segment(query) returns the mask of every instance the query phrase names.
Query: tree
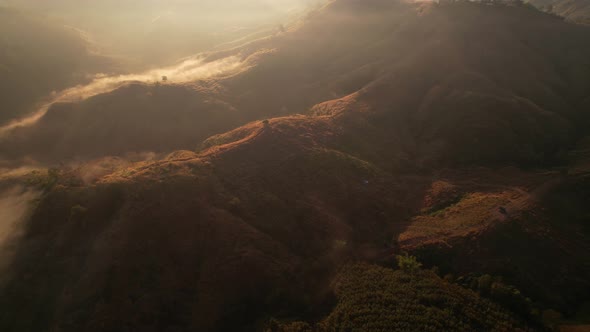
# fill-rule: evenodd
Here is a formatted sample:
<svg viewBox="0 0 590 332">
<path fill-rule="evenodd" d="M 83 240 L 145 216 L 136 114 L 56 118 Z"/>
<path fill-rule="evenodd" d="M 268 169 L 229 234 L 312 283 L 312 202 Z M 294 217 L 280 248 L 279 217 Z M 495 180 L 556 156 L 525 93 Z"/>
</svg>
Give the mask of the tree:
<svg viewBox="0 0 590 332">
<path fill-rule="evenodd" d="M 418 270 L 422 267 L 422 264 L 418 262 L 416 257 L 414 256 L 410 256 L 406 253 L 404 256 L 400 255 L 396 256 L 396 258 L 399 268 L 403 271 L 412 273 L 417 271 Z"/>
<path fill-rule="evenodd" d="M 493 281 L 494 281 L 491 275 L 485 274 L 477 279 L 477 288 L 480 294 L 487 296 L 489 295 L 492 287 Z"/>
<path fill-rule="evenodd" d="M 88 209 L 80 205 L 76 205 L 70 208 L 70 221 L 76 221 L 78 220 L 87 213 Z"/>
</svg>

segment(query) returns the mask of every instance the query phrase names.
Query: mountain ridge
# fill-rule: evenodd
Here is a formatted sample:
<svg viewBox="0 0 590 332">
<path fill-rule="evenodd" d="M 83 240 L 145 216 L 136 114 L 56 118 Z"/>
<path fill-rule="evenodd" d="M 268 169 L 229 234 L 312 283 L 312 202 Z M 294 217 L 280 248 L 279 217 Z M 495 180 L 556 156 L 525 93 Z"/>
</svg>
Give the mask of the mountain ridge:
<svg viewBox="0 0 590 332">
<path fill-rule="evenodd" d="M 99 153 L 86 155 L 82 162 L 45 172 L 26 173 L 15 180 L 45 192 L 18 242 L 11 268 L 16 277 L 8 280 L 0 298 L 0 327 L 7 331 L 37 331 L 50 326 L 66 330 L 100 331 L 125 327 L 144 330 L 260 331 L 271 317 L 315 323 L 326 318 L 337 329 L 362 326 L 364 316 L 354 316 L 360 297 L 373 299 L 377 309 L 400 300 L 390 295 L 385 302 L 364 283 L 334 291 L 333 282 L 351 276 L 337 274 L 347 262 L 363 261 L 388 267 L 357 266 L 352 279 L 377 274 L 379 282 L 393 278 L 453 290 L 477 274 L 476 287 L 420 300 L 423 310 L 437 310 L 439 301 L 456 301 L 494 307 L 502 303 L 503 324 L 525 325 L 534 331 L 543 321 L 543 312 L 555 309 L 573 318 L 589 295 L 588 167 L 584 144 L 590 47 L 587 27 L 574 25 L 527 7 L 489 6 L 469 3 L 444 6 L 377 1 L 338 0 L 310 16 L 303 26 L 239 48 L 243 59 L 258 53 L 255 67 L 223 79 L 209 79 L 189 84 L 133 84 L 79 103 L 59 104 L 31 128 L 52 131 L 53 123 L 80 126 L 61 145 L 66 151 L 53 150 L 60 160 L 81 154 L 93 143 Z M 391 268 L 403 250 L 418 257 L 428 268 L 437 266 L 445 280 L 419 270 L 417 280 Z M 184 141 L 157 149 L 168 156 L 136 162 L 110 156 L 146 150 L 180 137 Z M 491 295 L 477 289 L 481 276 L 513 295 L 483 300 Z M 152 141 L 138 150 L 125 135 L 131 130 L 150 134 Z M 27 136 L 27 128 L 21 128 L 11 143 L 36 157 L 43 155 L 17 140 Z M 59 131 L 31 142 L 49 141 L 63 137 Z M 476 319 L 464 325 L 464 330 L 477 329 L 482 323 Z M 86 125 L 99 121 L 100 131 Z M 31 309 L 42 313 L 29 320 Z M 224 52 L 211 54 L 211 58 L 228 56 Z M 111 135 L 94 136 L 108 128 Z M 412 319 L 407 328 L 419 328 Z"/>
</svg>

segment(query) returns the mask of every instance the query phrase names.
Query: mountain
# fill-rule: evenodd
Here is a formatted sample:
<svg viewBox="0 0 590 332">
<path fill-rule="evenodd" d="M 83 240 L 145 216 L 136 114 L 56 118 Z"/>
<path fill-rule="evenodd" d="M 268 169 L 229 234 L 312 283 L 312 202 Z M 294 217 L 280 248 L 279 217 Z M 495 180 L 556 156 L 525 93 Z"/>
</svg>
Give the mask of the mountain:
<svg viewBox="0 0 590 332">
<path fill-rule="evenodd" d="M 203 56 L 206 64 L 237 58 L 238 70 L 187 82 L 150 83 L 132 82 L 81 101 L 54 104 L 37 122 L 7 132 L 1 143 L 4 156 L 11 160 L 36 159 L 50 164 L 63 162 L 62 167 L 2 177 L 3 187 L 19 185 L 42 192 L 19 238 L 10 244 L 12 256 L 0 290 L 0 328 L 4 331 L 87 330 L 255 331 L 348 330 L 394 326 L 411 330 L 493 330 L 541 330 L 554 324 L 558 311 L 572 320 L 590 299 L 589 161 L 587 136 L 590 76 L 590 30 L 528 7 L 461 3 L 447 5 L 419 4 L 381 0 L 338 0 L 307 16 L 300 24 L 267 38 Z M 127 160 L 125 155 L 149 151 L 168 156 L 140 161 Z M 394 272 L 397 254 L 411 261 Z M 415 255 L 424 268 L 404 254 Z"/>
<path fill-rule="evenodd" d="M 357 109 L 366 109 L 371 116 L 362 120 L 366 129 L 370 127 L 376 142 L 366 142 L 367 146 L 380 146 L 382 141 L 390 141 L 386 151 L 373 153 L 387 163 L 419 162 L 425 166 L 441 163 L 526 163 L 551 162 L 576 141 L 576 124 L 587 123 L 584 111 L 590 101 L 587 96 L 590 46 L 587 37 L 587 28 L 568 24 L 527 7 L 509 8 L 471 5 L 415 8 L 387 2 L 360 7 L 358 18 L 345 16 L 350 4 L 337 2 L 313 16 L 300 28 L 227 51 L 210 54 L 205 60 L 211 62 L 230 57 L 238 58 L 246 70 L 237 75 L 209 78 L 190 83 L 187 89 L 176 84 L 164 90 L 185 90 L 183 107 L 166 107 L 154 91 L 157 87 L 147 84 L 126 88 L 79 103 L 54 105 L 43 119 L 31 126 L 14 131 L 2 148 L 12 159 L 22 155 L 43 158 L 36 149 L 60 161 L 82 154 L 91 157 L 145 151 L 163 152 L 178 149 L 194 150 L 205 137 L 235 128 L 236 122 L 227 121 L 219 102 L 211 104 L 212 109 L 218 108 L 219 120 L 209 118 L 209 106 L 200 105 L 203 99 L 218 100 L 237 112 L 241 123 L 268 117 L 309 112 L 322 115 Z M 208 129 L 165 127 L 171 120 L 177 123 L 208 123 Z M 141 122 L 120 112 L 121 120 L 113 115 L 115 109 L 134 109 L 134 116 L 142 114 Z M 134 130 L 144 133 L 160 143 L 130 138 Z M 60 145 L 46 144 L 57 140 L 73 151 L 57 151 Z M 52 126 L 76 122 L 65 131 Z M 154 110 L 141 113 L 147 102 Z M 341 117 L 358 117 L 356 112 L 348 112 Z M 490 24 L 501 27 L 489 33 Z M 479 37 L 485 34 L 490 41 L 482 42 Z M 95 141 L 101 141 L 101 149 L 95 149 Z M 106 140 L 100 137 L 108 132 L 113 132 Z M 100 126 L 96 126 L 96 117 L 103 119 Z M 50 121 L 58 113 L 60 121 Z"/>
</svg>

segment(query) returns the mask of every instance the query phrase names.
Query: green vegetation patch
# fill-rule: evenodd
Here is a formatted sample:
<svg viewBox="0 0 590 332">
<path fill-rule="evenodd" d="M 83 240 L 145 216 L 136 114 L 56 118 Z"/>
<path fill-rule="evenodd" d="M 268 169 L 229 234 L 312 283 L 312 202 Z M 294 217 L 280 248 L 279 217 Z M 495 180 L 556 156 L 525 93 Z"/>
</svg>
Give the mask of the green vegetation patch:
<svg viewBox="0 0 590 332">
<path fill-rule="evenodd" d="M 515 193 L 510 191 L 495 193 L 471 193 L 464 196 L 456 203 L 443 209 L 413 218 L 412 223 L 404 233 L 400 235 L 400 242 L 421 238 L 436 239 L 442 240 L 455 236 L 463 236 L 470 233 L 484 228 L 496 219 L 498 209 L 511 203 L 512 197 Z"/>
<path fill-rule="evenodd" d="M 44 191 L 48 191 L 52 189 L 58 182 L 60 178 L 60 170 L 53 168 L 51 168 L 46 171 L 40 171 L 36 170 L 27 175 L 26 180 L 27 185 L 37 188 Z"/>
<path fill-rule="evenodd" d="M 332 285 L 338 300 L 336 306 L 326 318 L 314 326 L 299 322 L 281 325 L 273 321 L 268 331 L 441 331 L 527 331 L 532 330 L 520 319 L 511 312 L 467 289 L 448 283 L 429 270 L 412 269 L 411 274 L 406 270 L 396 270 L 360 263 L 346 266 L 339 273 Z M 404 257 L 406 261 L 412 257 Z"/>
</svg>

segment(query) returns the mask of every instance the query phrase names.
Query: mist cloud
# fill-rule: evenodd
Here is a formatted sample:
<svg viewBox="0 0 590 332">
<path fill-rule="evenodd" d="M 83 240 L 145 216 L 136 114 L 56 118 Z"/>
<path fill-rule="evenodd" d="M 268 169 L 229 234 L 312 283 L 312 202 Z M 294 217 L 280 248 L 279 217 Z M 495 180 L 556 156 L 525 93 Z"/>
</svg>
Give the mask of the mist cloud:
<svg viewBox="0 0 590 332">
<path fill-rule="evenodd" d="M 167 82 L 177 84 L 187 83 L 193 81 L 235 74 L 242 70 L 248 69 L 245 63 L 239 56 L 231 56 L 210 62 L 205 62 L 202 57 L 189 58 L 174 66 L 151 70 L 138 74 L 110 76 L 102 74 L 97 75 L 89 84 L 76 86 L 55 94 L 53 100 L 43 106 L 36 112 L 30 116 L 16 120 L 0 128 L 0 137 L 18 127 L 29 126 L 35 123 L 46 114 L 51 105 L 57 102 L 71 102 L 80 101 L 96 95 L 110 92 L 130 82 L 137 82 L 152 83 L 159 82 L 163 76 L 167 76 Z"/>
<path fill-rule="evenodd" d="M 22 235 L 23 228 L 23 224 L 33 211 L 34 201 L 40 197 L 40 192 L 28 189 L 21 186 L 17 186 L 0 191 L 0 272 L 10 263 L 11 258 L 14 252 L 10 245 Z"/>
</svg>

